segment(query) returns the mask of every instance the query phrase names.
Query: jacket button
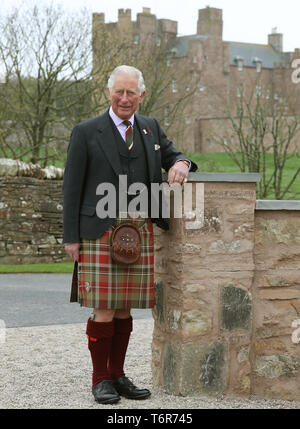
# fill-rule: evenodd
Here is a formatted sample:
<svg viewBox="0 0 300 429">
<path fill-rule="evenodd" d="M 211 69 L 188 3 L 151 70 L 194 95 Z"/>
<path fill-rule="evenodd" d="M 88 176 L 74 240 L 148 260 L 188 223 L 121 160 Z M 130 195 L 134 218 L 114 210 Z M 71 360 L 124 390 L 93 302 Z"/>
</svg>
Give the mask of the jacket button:
<svg viewBox="0 0 300 429">
<path fill-rule="evenodd" d="M 89 292 L 91 288 L 90 284 L 88 283 L 90 282 L 85 282 L 85 287 L 87 292 Z"/>
</svg>

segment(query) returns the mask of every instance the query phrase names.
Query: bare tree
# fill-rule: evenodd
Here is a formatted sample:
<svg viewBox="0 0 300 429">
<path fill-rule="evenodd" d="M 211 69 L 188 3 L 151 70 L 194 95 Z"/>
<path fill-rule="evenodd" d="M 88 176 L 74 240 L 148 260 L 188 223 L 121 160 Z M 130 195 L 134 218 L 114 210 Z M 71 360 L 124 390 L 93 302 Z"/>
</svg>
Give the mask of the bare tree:
<svg viewBox="0 0 300 429">
<path fill-rule="evenodd" d="M 299 143 L 300 133 L 300 114 L 290 113 L 288 100 L 282 98 L 275 101 L 273 94 L 269 94 L 265 99 L 262 95 L 260 85 L 256 85 L 247 98 L 241 88 L 235 107 L 236 111 L 231 107 L 227 106 L 225 114 L 231 125 L 229 134 L 221 136 L 214 136 L 215 140 L 229 155 L 242 172 L 259 172 L 262 180 L 257 184 L 258 198 L 266 198 L 272 192 L 276 199 L 283 199 L 289 194 L 293 197 L 300 196 L 300 192 L 291 193 L 291 188 L 300 175 L 300 164 L 295 170 L 294 174 L 284 188 L 283 183 L 283 176 L 287 161 L 293 157 L 300 158 L 300 147 Z M 267 176 L 267 157 L 271 154 L 272 160 L 272 173 Z M 234 140 L 229 136 L 234 135 Z"/>
<path fill-rule="evenodd" d="M 106 77 L 116 50 L 109 43 L 109 37 L 102 33 L 103 47 L 103 58 L 93 69 L 92 58 L 91 15 L 85 10 L 76 14 L 67 13 L 60 7 L 51 6 L 44 8 L 35 6 L 22 11 L 15 11 L 0 18 L 0 61 L 4 68 L 3 73 L 4 77 L 0 92 L 0 104 L 6 105 L 6 118 L 1 117 L 1 130 L 7 129 L 1 140 L 1 146 L 3 153 L 15 158 L 28 159 L 34 163 L 40 162 L 44 165 L 59 158 L 60 143 L 68 141 L 70 129 L 78 122 L 96 114 L 104 108 L 96 94 L 95 88 L 102 84 L 106 86 L 102 77 Z M 109 49 L 110 59 L 105 55 L 104 48 Z M 95 81 L 95 75 L 102 76 Z"/>
</svg>

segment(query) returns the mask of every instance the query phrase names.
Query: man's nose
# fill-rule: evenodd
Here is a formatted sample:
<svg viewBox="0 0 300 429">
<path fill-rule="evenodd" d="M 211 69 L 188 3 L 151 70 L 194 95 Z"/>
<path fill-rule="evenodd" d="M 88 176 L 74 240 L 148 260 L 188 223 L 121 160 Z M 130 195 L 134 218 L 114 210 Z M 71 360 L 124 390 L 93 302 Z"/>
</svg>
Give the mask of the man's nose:
<svg viewBox="0 0 300 429">
<path fill-rule="evenodd" d="M 121 100 L 122 102 L 126 102 L 128 100 L 128 96 L 126 91 L 124 91 L 122 95 Z"/>
</svg>

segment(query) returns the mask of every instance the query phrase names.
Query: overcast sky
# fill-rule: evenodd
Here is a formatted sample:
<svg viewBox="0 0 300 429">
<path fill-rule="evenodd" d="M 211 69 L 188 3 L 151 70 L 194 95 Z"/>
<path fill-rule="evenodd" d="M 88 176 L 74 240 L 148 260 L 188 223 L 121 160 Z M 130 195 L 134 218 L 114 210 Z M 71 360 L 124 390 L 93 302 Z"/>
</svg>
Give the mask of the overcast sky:
<svg viewBox="0 0 300 429">
<path fill-rule="evenodd" d="M 132 20 L 136 20 L 136 14 L 142 11 L 142 7 L 149 7 L 158 19 L 171 19 L 178 22 L 178 33 L 181 35 L 196 34 L 198 9 L 208 6 L 219 8 L 223 10 L 223 41 L 237 41 L 263 44 L 267 42 L 267 35 L 271 32 L 272 28 L 277 27 L 277 31 L 283 34 L 283 43 L 284 51 L 292 51 L 296 48 L 300 48 L 300 0 L 184 0 L 65 0 L 52 0 L 53 3 L 63 4 L 66 8 L 75 9 L 87 8 L 94 12 L 105 12 L 105 22 L 115 22 L 118 18 L 118 8 L 128 8 L 132 10 Z M 1 11 L 11 6 L 19 6 L 25 4 L 23 0 L 1 0 Z M 51 3 L 51 0 L 39 0 L 37 4 Z M 24 0 L 33 4 L 34 0 Z"/>
</svg>

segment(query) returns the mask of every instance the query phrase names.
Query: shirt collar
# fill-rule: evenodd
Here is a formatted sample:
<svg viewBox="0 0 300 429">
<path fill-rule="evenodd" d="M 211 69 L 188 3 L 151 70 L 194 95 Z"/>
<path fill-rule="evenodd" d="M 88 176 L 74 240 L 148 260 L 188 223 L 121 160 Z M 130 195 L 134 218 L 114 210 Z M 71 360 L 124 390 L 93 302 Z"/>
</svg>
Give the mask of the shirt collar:
<svg viewBox="0 0 300 429">
<path fill-rule="evenodd" d="M 109 114 L 110 116 L 113 121 L 118 128 L 121 124 L 123 124 L 124 120 L 118 117 L 114 112 L 111 106 L 110 105 Z M 134 113 L 129 119 L 130 122 L 133 126 L 134 122 Z"/>
</svg>

